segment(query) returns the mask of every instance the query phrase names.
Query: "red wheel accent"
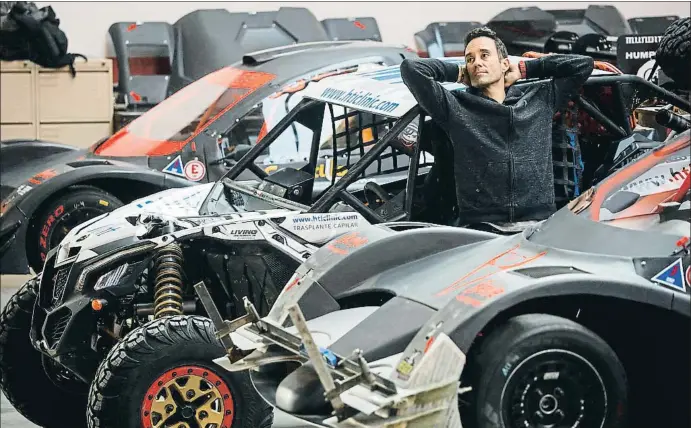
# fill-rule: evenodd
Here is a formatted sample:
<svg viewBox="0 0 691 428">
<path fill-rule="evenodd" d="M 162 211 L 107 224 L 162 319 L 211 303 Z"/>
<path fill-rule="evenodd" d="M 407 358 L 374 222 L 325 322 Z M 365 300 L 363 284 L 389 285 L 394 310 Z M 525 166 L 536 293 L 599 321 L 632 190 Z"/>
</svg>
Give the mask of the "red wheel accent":
<svg viewBox="0 0 691 428">
<path fill-rule="evenodd" d="M 226 382 L 217 375 L 211 369 L 195 366 L 181 366 L 169 370 L 164 373 L 153 381 L 142 400 L 141 417 L 142 423 L 144 428 L 154 428 L 151 419 L 151 411 L 155 398 L 160 394 L 163 387 L 176 379 L 187 377 L 196 377 L 207 381 L 216 388 L 222 397 L 223 407 L 222 409 L 224 413 L 221 426 L 218 428 L 231 428 L 233 424 L 234 410 L 234 402 L 232 394 L 229 387 Z"/>
</svg>

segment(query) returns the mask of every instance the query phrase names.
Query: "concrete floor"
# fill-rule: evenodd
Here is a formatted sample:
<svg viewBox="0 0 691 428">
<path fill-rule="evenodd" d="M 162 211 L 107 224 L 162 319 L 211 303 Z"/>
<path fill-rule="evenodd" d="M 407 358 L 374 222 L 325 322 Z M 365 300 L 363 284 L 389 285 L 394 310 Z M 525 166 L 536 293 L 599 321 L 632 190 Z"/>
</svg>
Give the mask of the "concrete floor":
<svg viewBox="0 0 691 428">
<path fill-rule="evenodd" d="M 0 394 L 0 426 L 3 428 L 37 428 L 37 425 L 31 423 L 18 413 L 7 400 L 4 394 Z M 4 308 L 6 303 L 17 290 L 29 277 L 27 276 L 2 276 L 0 279 L 0 307 Z M 306 425 L 300 421 L 284 413 L 277 411 L 275 417 L 275 422 L 272 428 L 306 428 L 313 425 Z"/>
</svg>

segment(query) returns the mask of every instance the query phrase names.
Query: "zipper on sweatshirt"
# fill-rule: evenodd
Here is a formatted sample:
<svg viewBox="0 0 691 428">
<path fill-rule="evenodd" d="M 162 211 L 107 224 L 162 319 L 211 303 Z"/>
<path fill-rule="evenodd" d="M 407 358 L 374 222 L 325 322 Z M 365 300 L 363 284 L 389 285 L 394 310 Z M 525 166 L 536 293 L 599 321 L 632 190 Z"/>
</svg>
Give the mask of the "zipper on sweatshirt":
<svg viewBox="0 0 691 428">
<path fill-rule="evenodd" d="M 510 172 L 510 187 L 509 192 L 510 196 L 509 209 L 509 222 L 514 222 L 515 212 L 514 214 L 515 201 L 514 197 L 515 181 L 515 165 L 513 152 L 512 147 L 513 128 L 514 114 L 513 108 L 509 108 L 510 115 L 509 116 L 509 125 L 507 143 L 509 154 L 510 166 L 509 164 Z"/>
</svg>

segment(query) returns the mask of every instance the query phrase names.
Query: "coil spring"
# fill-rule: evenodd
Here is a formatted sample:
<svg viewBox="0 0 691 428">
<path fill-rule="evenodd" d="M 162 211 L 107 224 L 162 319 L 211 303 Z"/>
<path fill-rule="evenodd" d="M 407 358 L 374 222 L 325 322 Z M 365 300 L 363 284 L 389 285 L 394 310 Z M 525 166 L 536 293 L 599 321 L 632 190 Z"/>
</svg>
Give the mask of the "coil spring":
<svg viewBox="0 0 691 428">
<path fill-rule="evenodd" d="M 181 247 L 177 243 L 172 243 L 161 249 L 155 257 L 154 266 L 155 277 L 154 296 L 154 318 L 157 319 L 166 316 L 179 315 L 183 314 L 183 288 L 182 269 L 183 255 Z"/>
</svg>

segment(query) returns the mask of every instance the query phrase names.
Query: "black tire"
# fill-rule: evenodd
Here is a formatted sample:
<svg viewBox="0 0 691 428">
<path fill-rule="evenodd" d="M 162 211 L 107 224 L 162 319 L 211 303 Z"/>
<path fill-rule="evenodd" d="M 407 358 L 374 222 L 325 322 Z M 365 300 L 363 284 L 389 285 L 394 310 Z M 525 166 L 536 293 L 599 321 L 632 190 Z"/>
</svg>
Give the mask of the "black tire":
<svg viewBox="0 0 691 428">
<path fill-rule="evenodd" d="M 47 254 L 51 249 L 61 242 L 64 237 L 72 228 L 90 219 L 123 206 L 122 202 L 110 193 L 96 187 L 83 185 L 69 187 L 64 193 L 53 198 L 41 207 L 34 217 L 36 221 L 32 223 L 33 239 L 30 245 L 28 256 L 30 265 L 35 272 L 41 271 Z"/>
<path fill-rule="evenodd" d="M 215 330 L 210 320 L 200 316 L 171 316 L 155 320 L 127 334 L 120 343 L 113 347 L 99 367 L 90 389 L 87 410 L 87 418 L 90 428 L 131 428 L 152 427 L 148 422 L 154 415 L 152 404 L 165 387 L 173 382 L 198 381 L 200 371 L 204 379 L 211 380 L 215 387 L 213 391 L 223 404 L 221 412 L 225 417 L 219 427 L 246 428 L 269 428 L 273 423 L 273 409 L 257 394 L 246 372 L 230 373 L 215 365 L 212 360 L 225 355 L 225 350 L 215 335 Z M 184 413 L 184 406 L 176 405 L 171 417 Z M 186 401 L 181 394 L 177 402 Z M 195 415 L 202 410 L 198 409 L 190 412 Z M 226 413 L 232 405 L 231 414 Z"/>
<path fill-rule="evenodd" d="M 655 59 L 657 63 L 666 75 L 670 77 L 680 89 L 687 90 L 691 89 L 691 18 L 681 18 L 670 25 L 666 30 L 658 46 Z"/>
<path fill-rule="evenodd" d="M 474 418 L 478 428 L 490 428 L 538 427 L 536 418 L 542 417 L 541 423 L 553 422 L 561 417 L 562 424 L 557 426 L 576 426 L 582 428 L 615 428 L 624 426 L 627 410 L 627 382 L 624 369 L 615 352 L 598 336 L 584 327 L 570 320 L 546 314 L 529 314 L 514 317 L 490 333 L 471 363 L 475 376 L 473 380 L 474 402 Z M 574 424 L 578 416 L 582 417 L 580 424 Z"/>
<path fill-rule="evenodd" d="M 18 290 L 11 298 L 0 315 L 0 387 L 8 400 L 16 410 L 31 422 L 45 428 L 86 427 L 86 419 L 84 413 L 87 395 L 87 384 L 76 381 L 68 389 L 60 388 L 48 377 L 44 368 L 42 355 L 31 344 L 29 336 L 33 305 L 37 297 L 38 280 L 34 277 Z"/>
</svg>

